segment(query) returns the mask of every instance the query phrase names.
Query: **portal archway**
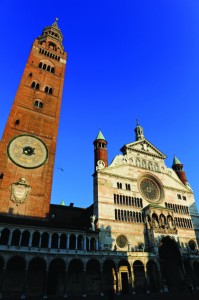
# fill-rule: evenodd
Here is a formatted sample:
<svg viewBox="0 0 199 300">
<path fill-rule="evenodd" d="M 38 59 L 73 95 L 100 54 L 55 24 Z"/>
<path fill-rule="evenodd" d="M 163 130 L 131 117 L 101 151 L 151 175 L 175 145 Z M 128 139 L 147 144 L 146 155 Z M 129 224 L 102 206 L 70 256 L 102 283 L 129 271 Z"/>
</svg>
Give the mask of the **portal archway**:
<svg viewBox="0 0 199 300">
<path fill-rule="evenodd" d="M 184 272 L 183 274 L 181 255 L 179 250 L 178 245 L 174 239 L 169 236 L 165 236 L 161 241 L 159 245 L 159 252 L 160 266 L 163 282 L 168 286 L 169 290 L 173 290 L 180 289 L 182 286 L 184 279 Z"/>
</svg>

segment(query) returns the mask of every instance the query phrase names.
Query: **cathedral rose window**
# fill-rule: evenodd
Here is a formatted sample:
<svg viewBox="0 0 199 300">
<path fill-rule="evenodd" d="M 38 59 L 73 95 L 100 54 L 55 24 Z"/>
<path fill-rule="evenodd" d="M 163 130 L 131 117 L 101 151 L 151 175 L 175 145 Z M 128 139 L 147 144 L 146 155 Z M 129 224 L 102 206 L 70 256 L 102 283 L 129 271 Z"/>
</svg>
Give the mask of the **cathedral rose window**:
<svg viewBox="0 0 199 300">
<path fill-rule="evenodd" d="M 154 178 L 150 177 L 143 177 L 139 182 L 139 188 L 141 193 L 144 198 L 150 202 L 159 202 L 163 196 L 163 192 L 160 186 L 160 185 Z"/>
</svg>

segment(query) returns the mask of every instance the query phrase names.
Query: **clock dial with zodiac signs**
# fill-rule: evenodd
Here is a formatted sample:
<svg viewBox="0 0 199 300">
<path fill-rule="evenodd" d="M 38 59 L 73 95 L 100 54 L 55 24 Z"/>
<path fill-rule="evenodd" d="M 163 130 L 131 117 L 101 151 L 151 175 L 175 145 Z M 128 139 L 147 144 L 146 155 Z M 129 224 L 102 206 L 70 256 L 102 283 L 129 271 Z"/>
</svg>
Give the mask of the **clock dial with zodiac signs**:
<svg viewBox="0 0 199 300">
<path fill-rule="evenodd" d="M 34 136 L 28 135 L 20 135 L 15 137 L 10 141 L 10 142 L 7 149 L 8 155 L 12 162 L 21 167 L 26 168 L 30 168 L 30 169 L 39 167 L 45 163 L 48 157 L 48 151 L 46 146 L 44 142 L 38 138 Z"/>
</svg>

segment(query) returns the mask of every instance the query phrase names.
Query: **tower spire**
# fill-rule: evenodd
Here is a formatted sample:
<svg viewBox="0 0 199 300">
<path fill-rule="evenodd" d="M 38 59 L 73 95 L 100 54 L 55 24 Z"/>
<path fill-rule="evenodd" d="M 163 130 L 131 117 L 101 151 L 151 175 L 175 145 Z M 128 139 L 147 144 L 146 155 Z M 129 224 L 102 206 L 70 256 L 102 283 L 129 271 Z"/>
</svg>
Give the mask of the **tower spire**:
<svg viewBox="0 0 199 300">
<path fill-rule="evenodd" d="M 183 165 L 180 161 L 175 155 L 174 157 L 172 167 L 173 170 L 175 171 L 179 178 L 185 186 L 188 182 L 186 176 L 186 175 L 183 169 Z"/>
<path fill-rule="evenodd" d="M 108 165 L 108 158 L 107 147 L 107 143 L 106 139 L 105 139 L 103 134 L 100 129 L 96 138 L 93 143 L 94 145 L 94 170 L 95 172 L 96 168 L 100 169 L 99 168 L 107 167 Z"/>
</svg>

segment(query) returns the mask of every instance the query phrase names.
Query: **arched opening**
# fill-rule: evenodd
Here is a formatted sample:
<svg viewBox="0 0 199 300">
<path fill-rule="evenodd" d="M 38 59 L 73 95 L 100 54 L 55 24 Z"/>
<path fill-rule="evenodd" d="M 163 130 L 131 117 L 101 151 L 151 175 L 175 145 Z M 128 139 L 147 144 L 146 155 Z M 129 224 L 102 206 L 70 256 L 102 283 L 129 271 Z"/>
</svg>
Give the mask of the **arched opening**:
<svg viewBox="0 0 199 300">
<path fill-rule="evenodd" d="M 146 279 L 145 275 L 144 266 L 142 262 L 138 260 L 136 260 L 133 264 L 134 280 L 134 287 L 137 293 L 140 293 L 146 290 Z"/>
<path fill-rule="evenodd" d="M 178 245 L 175 241 L 175 240 L 168 236 L 162 239 L 159 245 L 159 253 L 160 265 L 163 282 L 168 286 L 169 290 L 175 290 L 181 288 L 184 280 L 184 277 L 182 267 L 181 255 L 179 250 Z"/>
<path fill-rule="evenodd" d="M 131 279 L 131 275 L 130 266 L 128 262 L 124 260 L 121 260 L 119 264 L 119 274 L 118 272 L 119 279 L 120 285 L 119 283 L 120 288 L 119 289 L 122 294 L 128 294 L 130 290 L 130 282 L 132 281 Z"/>
<path fill-rule="evenodd" d="M 3 288 L 2 288 L 4 296 L 5 297 L 9 297 L 13 299 L 20 297 L 23 293 L 25 274 L 25 265 L 26 265 L 25 261 L 22 257 L 18 256 L 14 256 L 16 257 L 11 258 L 8 262 L 3 283 Z"/>
<path fill-rule="evenodd" d="M 35 258 L 33 259 L 32 259 L 29 265 L 28 271 L 27 290 L 29 296 L 42 296 L 44 292 L 44 286 L 45 274 L 46 264 L 44 260 L 40 258 Z"/>
<path fill-rule="evenodd" d="M 26 246 L 26 248 L 29 244 L 30 235 L 29 231 L 26 230 L 22 233 L 21 246 Z"/>
<path fill-rule="evenodd" d="M 152 292 L 158 292 L 160 289 L 160 285 L 158 273 L 157 268 L 157 266 L 155 262 L 150 260 L 151 261 L 148 261 L 146 266 L 147 268 L 147 279 L 148 289 Z"/>
<path fill-rule="evenodd" d="M 49 238 L 49 234 L 47 232 L 43 232 L 45 233 L 42 233 L 41 240 L 41 248 L 48 248 Z"/>
<path fill-rule="evenodd" d="M 64 294 L 65 273 L 65 264 L 63 260 L 61 259 L 54 259 L 50 264 L 49 269 L 47 287 L 47 294 L 53 296 L 63 296 Z"/>
<path fill-rule="evenodd" d="M 68 290 L 69 294 L 73 296 L 76 295 L 81 295 L 82 297 L 83 291 L 83 278 L 84 274 L 83 269 L 83 265 L 81 261 L 77 259 L 75 259 L 70 262 L 68 270 L 68 280 L 67 282 L 68 286 Z"/>
<path fill-rule="evenodd" d="M 13 231 L 11 243 L 12 246 L 19 246 L 19 244 L 21 232 L 17 229 Z"/>
<path fill-rule="evenodd" d="M 116 284 L 117 280 L 116 275 L 116 270 L 114 262 L 111 260 L 106 260 L 104 263 L 103 267 L 102 284 L 103 293 L 108 294 L 110 290 L 112 290 L 116 291 L 117 289 Z"/>
<path fill-rule="evenodd" d="M 83 240 L 84 242 L 83 237 L 84 236 L 80 235 L 78 236 L 77 245 L 77 249 L 79 250 L 83 250 Z"/>
<path fill-rule="evenodd" d="M 66 245 L 67 241 L 66 234 L 61 234 L 60 239 L 60 249 L 66 249 Z"/>
<path fill-rule="evenodd" d="M 90 243 L 90 249 L 91 251 L 95 251 L 96 249 L 96 242 L 95 238 L 91 238 Z"/>
<path fill-rule="evenodd" d="M 71 235 L 70 237 L 70 241 L 69 248 L 71 249 L 75 249 L 76 245 L 76 239 L 75 235 Z"/>
<path fill-rule="evenodd" d="M 40 239 L 40 233 L 37 231 L 33 233 L 32 242 L 32 247 L 39 247 Z"/>
<path fill-rule="evenodd" d="M 152 216 L 152 224 L 153 222 L 155 226 L 157 222 L 157 226 L 155 227 L 157 227 L 159 223 L 157 214 L 155 213 L 153 213 Z"/>
<path fill-rule="evenodd" d="M 0 241 L 0 245 L 8 245 L 9 238 L 10 234 L 10 230 L 8 228 L 4 228 L 1 233 Z"/>
<path fill-rule="evenodd" d="M 54 233 L 52 236 L 51 244 L 51 248 L 56 249 L 58 249 L 58 245 L 59 237 L 57 233 Z"/>
<path fill-rule="evenodd" d="M 91 260 L 89 260 L 86 267 L 86 293 L 90 295 L 95 295 L 100 293 L 100 266 L 98 261 L 93 259 Z"/>
</svg>

